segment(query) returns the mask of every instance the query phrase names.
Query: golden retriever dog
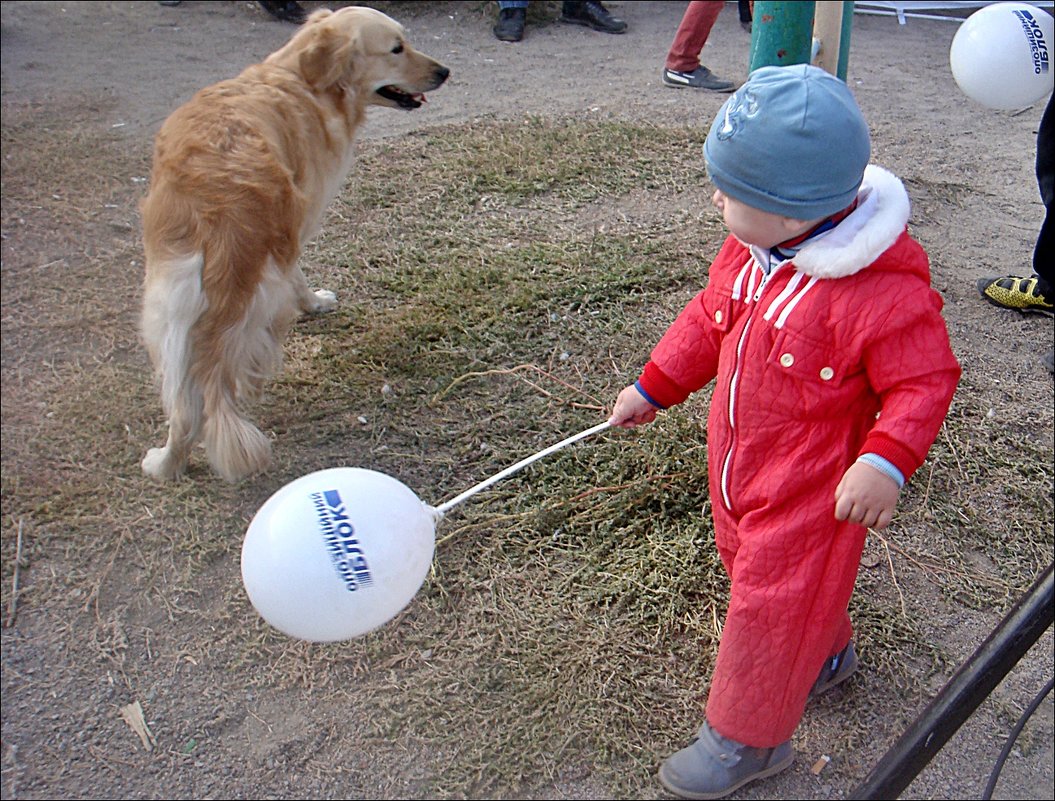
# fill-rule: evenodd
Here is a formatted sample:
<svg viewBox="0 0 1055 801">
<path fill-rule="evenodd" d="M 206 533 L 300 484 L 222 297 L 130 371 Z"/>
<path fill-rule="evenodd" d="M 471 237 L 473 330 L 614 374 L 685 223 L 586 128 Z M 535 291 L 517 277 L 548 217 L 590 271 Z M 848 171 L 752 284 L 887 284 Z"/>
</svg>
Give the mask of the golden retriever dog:
<svg viewBox="0 0 1055 801">
<path fill-rule="evenodd" d="M 327 207 L 342 184 L 352 163 L 354 138 L 371 104 L 413 110 L 449 77 L 449 69 L 408 45 L 403 28 L 388 16 L 364 7 L 315 11 L 285 46 L 234 78 L 203 89 L 167 119 L 156 138 L 150 188 L 141 206 L 146 263 L 141 332 L 159 377 L 162 401 L 169 423 L 167 445 L 149 450 L 141 463 L 145 474 L 164 481 L 183 473 L 192 447 L 202 440 L 211 466 L 229 482 L 266 469 L 272 456 L 269 439 L 245 417 L 245 407 L 281 365 L 283 341 L 292 322 L 301 314 L 332 310 L 336 297 L 327 290 L 311 291 L 297 261 L 304 244 L 317 232 Z"/>
</svg>

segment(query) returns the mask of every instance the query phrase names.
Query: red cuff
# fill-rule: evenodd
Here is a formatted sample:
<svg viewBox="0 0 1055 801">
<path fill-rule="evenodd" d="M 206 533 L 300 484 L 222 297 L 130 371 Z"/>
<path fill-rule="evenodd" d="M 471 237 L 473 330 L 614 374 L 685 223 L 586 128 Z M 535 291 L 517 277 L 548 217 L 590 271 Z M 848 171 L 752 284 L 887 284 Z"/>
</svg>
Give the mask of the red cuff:
<svg viewBox="0 0 1055 801">
<path fill-rule="evenodd" d="M 904 445 L 884 434 L 871 434 L 866 440 L 858 454 L 873 453 L 884 458 L 893 464 L 902 474 L 907 482 L 910 477 L 920 466 L 921 461 L 914 452 Z"/>
<path fill-rule="evenodd" d="M 667 376 L 660 369 L 654 362 L 650 361 L 646 365 L 638 381 L 641 388 L 651 400 L 665 408 L 669 408 L 682 402 L 691 394 L 683 389 Z"/>
</svg>

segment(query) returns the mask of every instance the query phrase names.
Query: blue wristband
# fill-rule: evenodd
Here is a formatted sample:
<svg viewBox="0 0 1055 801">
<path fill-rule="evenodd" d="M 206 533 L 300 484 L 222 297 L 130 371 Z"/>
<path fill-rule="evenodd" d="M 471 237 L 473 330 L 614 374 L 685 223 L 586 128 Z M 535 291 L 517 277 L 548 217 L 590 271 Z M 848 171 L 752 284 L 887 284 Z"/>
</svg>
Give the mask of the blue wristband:
<svg viewBox="0 0 1055 801">
<path fill-rule="evenodd" d="M 659 403 L 654 399 L 643 389 L 639 380 L 633 384 L 642 397 L 652 405 L 661 410 L 665 409 L 666 407 Z"/>
<path fill-rule="evenodd" d="M 857 461 L 862 462 L 871 466 L 888 476 L 896 482 L 901 489 L 906 482 L 904 476 L 900 470 L 888 460 L 883 457 L 873 453 L 866 453 L 858 457 Z"/>
</svg>

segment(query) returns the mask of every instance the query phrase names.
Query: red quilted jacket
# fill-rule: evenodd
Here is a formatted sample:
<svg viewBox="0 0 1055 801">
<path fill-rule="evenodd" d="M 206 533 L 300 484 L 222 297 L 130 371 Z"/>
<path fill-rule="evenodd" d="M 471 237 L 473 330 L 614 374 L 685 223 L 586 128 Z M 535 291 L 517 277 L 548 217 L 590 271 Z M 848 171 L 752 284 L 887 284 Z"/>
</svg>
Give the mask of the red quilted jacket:
<svg viewBox="0 0 1055 801">
<path fill-rule="evenodd" d="M 711 267 L 708 285 L 687 306 L 655 347 L 638 385 L 663 407 L 679 403 L 717 377 L 709 418 L 708 438 L 712 479 L 719 469 L 722 502 L 736 514 L 778 488 L 785 497 L 799 485 L 808 496 L 818 481 L 834 485 L 858 455 L 869 452 L 885 457 L 908 478 L 922 463 L 947 412 L 960 374 L 941 314 L 942 299 L 931 287 L 927 255 L 906 231 L 910 202 L 900 181 L 884 169 L 868 167 L 856 209 L 832 231 L 805 246 L 789 261 L 773 269 L 767 278 L 747 247 L 729 236 Z"/>
</svg>

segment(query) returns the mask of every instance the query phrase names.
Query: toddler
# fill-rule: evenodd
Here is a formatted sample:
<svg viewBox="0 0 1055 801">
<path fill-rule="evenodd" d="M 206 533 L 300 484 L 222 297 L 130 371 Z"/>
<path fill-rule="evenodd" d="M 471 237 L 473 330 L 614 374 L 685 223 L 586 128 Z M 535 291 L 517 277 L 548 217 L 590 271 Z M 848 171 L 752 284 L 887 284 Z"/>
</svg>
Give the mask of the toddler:
<svg viewBox="0 0 1055 801">
<path fill-rule="evenodd" d="M 778 773 L 793 762 L 791 739 L 809 698 L 848 678 L 857 666 L 848 607 L 868 526 L 881 529 L 890 522 L 902 485 L 922 463 L 948 410 L 960 373 L 941 314 L 942 298 L 930 287 L 927 255 L 908 234 L 909 200 L 899 179 L 870 162 L 868 127 L 847 85 L 817 67 L 800 65 L 757 69 L 719 110 L 703 147 L 707 170 L 716 188 L 713 199 L 731 233 L 710 267 L 707 286 L 688 304 L 657 344 L 637 381 L 619 392 L 610 422 L 627 428 L 646 422 L 715 379 L 707 426 L 709 483 L 717 547 L 731 582 L 729 603 L 703 722 L 695 741 L 663 762 L 658 778 L 669 791 L 689 799 L 719 799 L 751 781 Z"/>
</svg>

